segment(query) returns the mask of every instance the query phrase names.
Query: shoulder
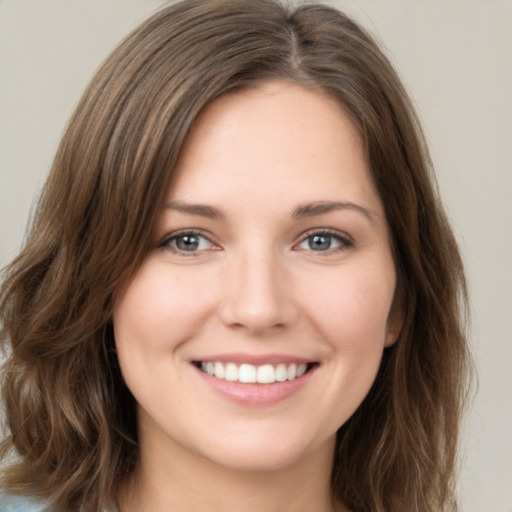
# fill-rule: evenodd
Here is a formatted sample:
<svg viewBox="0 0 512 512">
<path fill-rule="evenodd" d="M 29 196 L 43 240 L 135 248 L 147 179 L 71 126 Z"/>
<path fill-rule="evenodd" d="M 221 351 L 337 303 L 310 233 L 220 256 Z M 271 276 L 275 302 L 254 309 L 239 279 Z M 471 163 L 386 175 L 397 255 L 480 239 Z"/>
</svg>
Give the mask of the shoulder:
<svg viewBox="0 0 512 512">
<path fill-rule="evenodd" d="M 31 498 L 11 494 L 0 491 L 0 512 L 52 512 L 47 503 Z"/>
</svg>

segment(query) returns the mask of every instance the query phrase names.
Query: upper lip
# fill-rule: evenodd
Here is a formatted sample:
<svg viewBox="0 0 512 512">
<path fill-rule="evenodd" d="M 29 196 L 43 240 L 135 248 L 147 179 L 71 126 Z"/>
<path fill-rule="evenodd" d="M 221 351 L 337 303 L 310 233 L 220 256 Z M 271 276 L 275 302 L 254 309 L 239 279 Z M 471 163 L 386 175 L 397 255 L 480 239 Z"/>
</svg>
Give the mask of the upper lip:
<svg viewBox="0 0 512 512">
<path fill-rule="evenodd" d="M 271 364 L 275 365 L 280 364 L 305 364 L 318 362 L 315 360 L 310 358 L 306 358 L 293 355 L 276 353 L 262 354 L 232 353 L 225 353 L 219 354 L 195 358 L 191 361 L 195 363 L 202 362 L 215 362 L 243 364 L 251 364 L 255 366 L 260 366 L 266 364 Z"/>
</svg>

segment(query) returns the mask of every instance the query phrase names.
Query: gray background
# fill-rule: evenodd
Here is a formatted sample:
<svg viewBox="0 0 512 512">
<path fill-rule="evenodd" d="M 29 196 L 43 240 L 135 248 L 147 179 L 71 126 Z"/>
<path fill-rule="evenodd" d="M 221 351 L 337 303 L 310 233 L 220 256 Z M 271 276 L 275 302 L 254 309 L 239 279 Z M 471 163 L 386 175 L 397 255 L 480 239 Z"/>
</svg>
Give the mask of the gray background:
<svg viewBox="0 0 512 512">
<path fill-rule="evenodd" d="M 330 2 L 355 16 L 381 40 L 412 94 L 422 117 L 436 167 L 441 190 L 464 253 L 470 278 L 473 314 L 472 340 L 479 373 L 479 391 L 467 422 L 460 483 L 464 512 L 512 512 L 512 275 L 511 271 L 512 225 L 512 0 L 341 0 Z M 0 267 L 15 255 L 21 244 L 29 211 L 49 169 L 53 155 L 67 119 L 93 72 L 119 39 L 163 3 L 153 0 L 0 0 Z"/>
</svg>

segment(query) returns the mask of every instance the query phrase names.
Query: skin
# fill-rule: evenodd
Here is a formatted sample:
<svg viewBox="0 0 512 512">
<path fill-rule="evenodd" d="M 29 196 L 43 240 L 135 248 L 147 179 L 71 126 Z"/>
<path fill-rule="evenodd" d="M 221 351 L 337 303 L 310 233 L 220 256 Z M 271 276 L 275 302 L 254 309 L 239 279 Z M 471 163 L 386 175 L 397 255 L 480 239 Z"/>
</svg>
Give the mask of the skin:
<svg viewBox="0 0 512 512">
<path fill-rule="evenodd" d="M 229 94 L 213 102 L 196 121 L 184 147 L 154 235 L 154 247 L 119 297 L 114 314 L 114 326 L 120 365 L 127 384 L 137 401 L 140 438 L 140 463 L 134 476 L 120 487 L 117 498 L 120 510 L 183 511 L 347 511 L 343 504 L 333 503 L 329 485 L 336 431 L 350 417 L 367 394 L 375 378 L 384 348 L 395 342 L 402 323 L 393 308 L 396 277 L 383 206 L 373 184 L 358 133 L 346 113 L 332 100 L 296 85 L 270 81 L 255 88 Z M 276 354 L 303 358 L 316 364 L 304 377 L 304 384 L 289 396 L 269 404 L 240 403 L 215 391 L 193 362 L 225 355 L 269 357 Z M 183 230 L 198 243 L 192 251 L 183 250 Z M 320 236 L 320 251 L 314 243 L 314 234 Z"/>
</svg>

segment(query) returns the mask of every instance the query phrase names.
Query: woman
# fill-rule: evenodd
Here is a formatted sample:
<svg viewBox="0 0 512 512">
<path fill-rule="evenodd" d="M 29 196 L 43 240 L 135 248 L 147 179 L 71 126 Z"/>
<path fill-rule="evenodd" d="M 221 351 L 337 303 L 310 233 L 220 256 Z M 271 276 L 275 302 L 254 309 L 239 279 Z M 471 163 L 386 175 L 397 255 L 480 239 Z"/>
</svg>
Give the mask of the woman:
<svg viewBox="0 0 512 512">
<path fill-rule="evenodd" d="M 7 270 L 1 294 L 2 336 L 11 351 L 1 374 L 7 429 L 1 455 L 16 454 L 3 471 L 4 509 L 74 511 L 246 510 L 337 511 L 455 510 L 454 473 L 458 425 L 464 399 L 468 358 L 461 313 L 465 298 L 464 274 L 456 244 L 436 194 L 429 158 L 417 119 L 397 75 L 373 40 L 348 17 L 324 5 L 286 7 L 273 0 L 189 0 L 167 7 L 143 24 L 114 51 L 88 86 L 61 142 L 24 250 Z"/>
</svg>

